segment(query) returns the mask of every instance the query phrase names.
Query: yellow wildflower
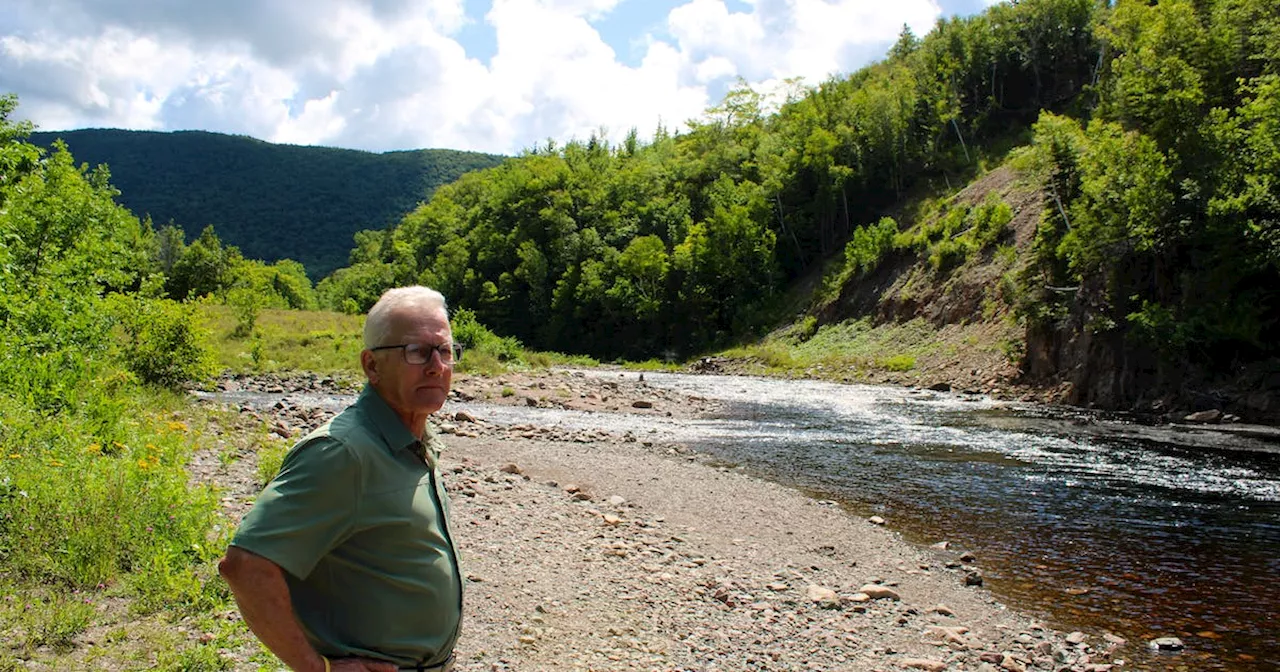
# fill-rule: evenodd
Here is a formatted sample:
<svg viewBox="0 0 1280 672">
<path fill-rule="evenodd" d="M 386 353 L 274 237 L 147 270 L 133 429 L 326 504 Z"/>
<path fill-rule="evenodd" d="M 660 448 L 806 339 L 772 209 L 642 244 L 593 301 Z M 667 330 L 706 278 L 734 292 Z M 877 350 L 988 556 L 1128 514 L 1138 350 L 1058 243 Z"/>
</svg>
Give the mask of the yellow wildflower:
<svg viewBox="0 0 1280 672">
<path fill-rule="evenodd" d="M 55 459 L 49 459 L 48 462 L 48 466 L 53 467 L 61 467 L 65 465 L 62 461 Z"/>
<path fill-rule="evenodd" d="M 89 454 L 101 454 L 101 446 L 97 443 L 91 443 L 85 448 L 85 452 Z"/>
<path fill-rule="evenodd" d="M 8 456 L 11 459 L 19 459 L 22 457 L 21 454 L 17 453 L 13 453 Z"/>
</svg>

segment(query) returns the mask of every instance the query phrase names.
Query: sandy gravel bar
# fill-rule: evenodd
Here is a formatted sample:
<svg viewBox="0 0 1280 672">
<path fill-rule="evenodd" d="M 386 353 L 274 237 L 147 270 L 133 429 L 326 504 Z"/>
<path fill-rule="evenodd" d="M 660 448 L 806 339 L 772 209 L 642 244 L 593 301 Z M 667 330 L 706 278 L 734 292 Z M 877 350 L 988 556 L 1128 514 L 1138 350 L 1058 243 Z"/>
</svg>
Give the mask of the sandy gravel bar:
<svg viewBox="0 0 1280 672">
<path fill-rule="evenodd" d="M 555 428 L 492 425 L 480 413 L 443 413 L 438 424 L 447 435 L 443 466 L 453 503 L 453 529 L 466 576 L 464 633 L 457 649 L 460 671 L 535 670 L 1042 670 L 1088 672 L 1122 669 L 1126 643 L 1103 633 L 1059 633 L 1001 604 L 976 582 L 980 569 L 958 549 L 922 548 L 902 540 L 891 529 L 789 488 L 717 466 L 677 445 L 649 444 L 603 432 L 569 434 Z M 555 403 L 641 396 L 643 392 L 583 379 L 570 381 L 573 393 L 536 398 L 523 391 L 554 389 L 566 379 L 548 373 L 546 380 L 493 381 L 492 385 L 522 390 L 507 403 Z M 241 409 L 247 421 L 260 420 L 294 436 L 324 419 L 323 413 L 286 403 L 268 412 Z M 256 486 L 226 482 L 228 517 L 238 518 Z M 461 385 L 468 397 L 502 399 L 474 379 Z M 609 412 L 654 412 L 602 400 Z M 704 401 L 690 398 L 683 408 L 700 408 Z"/>
</svg>

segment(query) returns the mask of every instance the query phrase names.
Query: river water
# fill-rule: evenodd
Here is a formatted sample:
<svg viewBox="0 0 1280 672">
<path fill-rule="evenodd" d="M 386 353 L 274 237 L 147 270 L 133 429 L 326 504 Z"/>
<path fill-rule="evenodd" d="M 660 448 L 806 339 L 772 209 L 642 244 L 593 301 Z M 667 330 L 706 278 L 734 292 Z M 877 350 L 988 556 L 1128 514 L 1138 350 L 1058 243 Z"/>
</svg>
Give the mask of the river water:
<svg viewBox="0 0 1280 672">
<path fill-rule="evenodd" d="M 1057 628 L 1115 633 L 1131 641 L 1124 651 L 1129 669 L 1210 670 L 1280 670 L 1280 444 L 1238 437 L 1154 428 L 1074 410 L 994 401 L 986 398 L 881 387 L 741 377 L 645 373 L 647 384 L 726 402 L 721 418 L 690 421 L 644 415 L 591 413 L 475 403 L 458 405 L 491 422 L 629 431 L 642 440 L 679 441 L 723 463 L 837 501 L 857 515 L 878 514 L 910 540 L 924 545 L 944 540 L 976 554 L 988 588 L 1007 604 L 1041 617 Z M 1144 650 L 1146 641 L 1159 636 L 1178 636 L 1188 647 L 1181 655 L 1159 657 Z M 635 378 L 636 373 L 589 371 L 580 375 Z"/>
</svg>

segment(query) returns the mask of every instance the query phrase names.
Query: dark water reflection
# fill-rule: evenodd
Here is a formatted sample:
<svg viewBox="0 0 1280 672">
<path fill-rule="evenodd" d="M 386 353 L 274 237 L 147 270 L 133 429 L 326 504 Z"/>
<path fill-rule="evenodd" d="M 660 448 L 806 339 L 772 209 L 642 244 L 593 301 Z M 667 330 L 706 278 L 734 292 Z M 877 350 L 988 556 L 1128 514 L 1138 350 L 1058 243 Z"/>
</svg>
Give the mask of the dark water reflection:
<svg viewBox="0 0 1280 672">
<path fill-rule="evenodd" d="M 1109 630 L 1132 641 L 1125 654 L 1130 665 L 1145 669 L 1280 670 L 1280 459 L 1275 446 L 1256 441 L 1188 435 L 1031 406 L 1004 406 L 987 400 L 880 388 L 766 380 L 654 378 L 654 382 L 732 400 L 727 419 L 743 421 L 742 430 L 696 441 L 698 447 L 751 470 L 880 515 L 918 543 L 946 540 L 977 554 L 992 590 L 1010 604 L 1039 613 L 1059 627 Z M 1151 637 L 1179 635 L 1190 649 L 1181 656 L 1155 658 L 1141 648 Z"/>
<path fill-rule="evenodd" d="M 646 374 L 648 384 L 726 401 L 724 417 L 693 422 L 657 417 L 473 404 L 469 407 L 490 422 L 630 431 L 643 438 L 680 441 L 757 474 L 843 503 L 859 514 L 879 513 L 911 540 L 924 544 L 946 540 L 977 555 L 990 589 L 1008 604 L 1041 616 L 1057 627 L 1112 632 L 1131 640 L 1124 652 L 1129 669 L 1280 670 L 1280 444 L 1209 434 L 1186 434 L 1041 406 L 1000 404 L 987 399 L 889 388 L 735 377 Z M 1154 657 L 1143 646 L 1155 636 L 1179 636 L 1189 649 L 1176 657 Z M 586 372 L 582 375 L 618 377 L 618 373 Z"/>
</svg>

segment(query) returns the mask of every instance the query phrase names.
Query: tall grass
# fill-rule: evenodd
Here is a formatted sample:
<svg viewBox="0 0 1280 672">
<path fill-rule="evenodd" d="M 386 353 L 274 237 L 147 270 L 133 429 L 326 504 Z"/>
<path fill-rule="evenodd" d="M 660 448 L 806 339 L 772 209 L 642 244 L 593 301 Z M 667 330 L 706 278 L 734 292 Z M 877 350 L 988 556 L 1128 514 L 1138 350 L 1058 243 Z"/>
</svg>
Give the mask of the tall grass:
<svg viewBox="0 0 1280 672">
<path fill-rule="evenodd" d="M 203 322 L 210 329 L 218 365 L 227 371 L 245 373 L 293 371 L 306 371 L 349 377 L 354 380 L 360 377 L 359 354 L 363 347 L 363 317 L 324 311 L 264 310 L 257 314 L 252 332 L 244 336 L 242 320 L 234 308 L 206 302 L 200 308 Z M 545 368 L 558 365 L 593 366 L 599 364 L 593 358 L 527 350 L 516 338 L 499 336 L 477 321 L 471 311 L 460 309 L 451 315 L 454 340 L 464 346 L 464 354 L 456 368 L 457 372 L 484 375 L 497 375 L 514 369 Z"/>
<path fill-rule="evenodd" d="M 363 347 L 362 337 L 363 317 L 334 312 L 268 309 L 258 312 L 251 331 L 244 333 L 240 317 L 234 308 L 205 302 L 200 307 L 202 320 L 212 332 L 212 343 L 218 365 L 224 370 L 235 372 L 311 371 L 316 373 L 359 375 L 359 353 Z"/>
<path fill-rule="evenodd" d="M 816 327 L 804 320 L 758 343 L 725 351 L 725 356 L 755 361 L 767 373 L 813 375 L 816 368 L 858 374 L 878 370 L 901 372 L 913 370 L 919 357 L 934 352 L 940 347 L 935 330 L 924 321 L 918 319 L 906 323 L 875 326 L 865 318 Z"/>
</svg>

